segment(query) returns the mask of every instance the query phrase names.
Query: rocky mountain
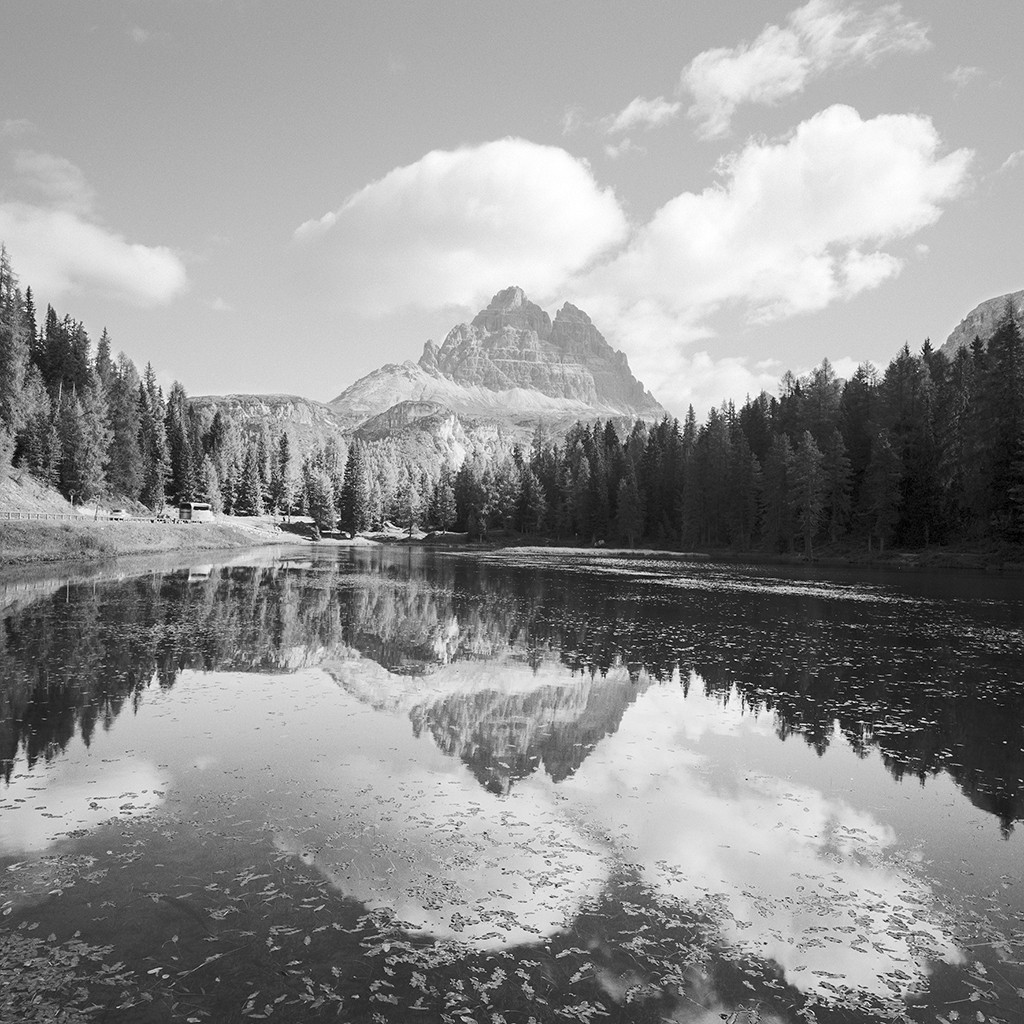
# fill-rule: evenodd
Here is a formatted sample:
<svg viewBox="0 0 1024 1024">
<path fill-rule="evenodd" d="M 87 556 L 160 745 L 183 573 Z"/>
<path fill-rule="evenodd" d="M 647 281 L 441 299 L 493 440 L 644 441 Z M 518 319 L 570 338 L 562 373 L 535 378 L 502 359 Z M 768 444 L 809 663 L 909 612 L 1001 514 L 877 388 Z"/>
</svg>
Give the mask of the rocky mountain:
<svg viewBox="0 0 1024 1024">
<path fill-rule="evenodd" d="M 487 307 L 470 322 L 454 326 L 440 346 L 428 340 L 418 363 L 388 364 L 358 380 L 328 404 L 337 417 L 352 428 L 403 404 L 443 406 L 462 417 L 496 420 L 511 425 L 535 424 L 540 418 L 556 426 L 587 418 L 659 419 L 666 411 L 631 373 L 625 355 L 611 347 L 584 312 L 566 302 L 552 320 L 548 313 L 527 299 L 521 288 L 512 286 L 496 294 Z"/>
<path fill-rule="evenodd" d="M 987 343 L 1006 307 L 1007 299 L 1011 302 L 1019 317 L 1024 318 L 1024 289 L 986 300 L 974 308 L 951 333 L 940 350 L 951 359 L 960 347 L 969 347 L 977 336 Z"/>
<path fill-rule="evenodd" d="M 633 375 L 624 354 L 612 348 L 583 311 L 566 302 L 552 318 L 515 286 L 502 290 L 469 322 L 454 326 L 440 346 L 427 340 L 419 360 L 385 365 L 358 380 L 328 404 L 288 395 L 255 395 L 199 396 L 189 402 L 209 420 L 222 408 L 245 430 L 267 421 L 274 431 L 286 430 L 301 453 L 333 436 L 341 440 L 356 434 L 368 440 L 391 439 L 433 464 L 439 455 L 458 464 L 466 452 L 502 439 L 504 443 L 529 440 L 539 421 L 556 434 L 580 420 L 611 419 L 626 431 L 636 419 L 659 420 L 666 411 Z"/>
<path fill-rule="evenodd" d="M 242 428 L 257 427 L 265 421 L 275 430 L 285 429 L 303 451 L 333 435 L 338 436 L 345 431 L 346 425 L 327 404 L 291 395 L 276 395 L 235 394 L 223 396 L 199 396 L 189 399 L 191 406 L 205 418 L 211 420 L 220 408 Z"/>
</svg>

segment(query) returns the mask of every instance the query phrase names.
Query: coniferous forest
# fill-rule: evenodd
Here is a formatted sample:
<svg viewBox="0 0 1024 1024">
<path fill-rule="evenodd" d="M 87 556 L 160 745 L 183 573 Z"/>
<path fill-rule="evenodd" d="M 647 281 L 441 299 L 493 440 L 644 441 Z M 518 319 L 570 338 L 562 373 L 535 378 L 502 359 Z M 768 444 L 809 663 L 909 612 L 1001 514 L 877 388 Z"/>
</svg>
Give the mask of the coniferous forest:
<svg viewBox="0 0 1024 1024">
<path fill-rule="evenodd" d="M 873 549 L 1024 540 L 1024 342 L 1021 325 L 1008 304 L 993 336 L 947 358 L 926 341 L 917 353 L 905 345 L 882 372 L 865 362 L 849 380 L 838 379 L 827 360 L 805 376 L 784 375 L 777 397 L 763 392 L 738 406 L 730 400 L 698 423 L 691 408 L 684 421 L 579 423 L 559 438 L 539 426 L 529 445 L 493 435 L 459 458 L 435 440 L 427 457 L 394 438 L 327 438 L 302 452 L 286 430 L 195 409 L 177 381 L 165 395 L 150 364 L 142 372 L 123 354 L 115 356 L 106 330 L 94 345 L 81 323 L 52 309 L 37 312 L 30 286 L 22 290 L 5 249 L 0 251 L 0 474 L 21 466 L 74 502 L 134 503 L 160 512 L 168 501 L 208 500 L 215 510 L 244 516 L 273 512 L 311 515 L 323 530 L 366 531 L 389 521 L 404 527 L 465 531 L 478 538 L 497 528 L 570 542 L 813 553 L 820 544 L 858 544 Z"/>
</svg>

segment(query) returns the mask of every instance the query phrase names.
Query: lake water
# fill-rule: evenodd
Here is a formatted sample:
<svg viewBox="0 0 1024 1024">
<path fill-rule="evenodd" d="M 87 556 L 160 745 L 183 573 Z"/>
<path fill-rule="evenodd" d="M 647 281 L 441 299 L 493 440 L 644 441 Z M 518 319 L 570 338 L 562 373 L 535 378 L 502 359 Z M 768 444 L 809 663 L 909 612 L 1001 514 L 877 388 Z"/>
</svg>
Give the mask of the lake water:
<svg viewBox="0 0 1024 1024">
<path fill-rule="evenodd" d="M 1024 1021 L 1024 582 L 996 576 L 832 573 L 563 552 L 436 553 L 405 549 L 302 549 L 239 555 L 224 564 L 100 573 L 91 578 L 0 582 L 0 1021 L 295 1021 L 612 1022 Z"/>
</svg>

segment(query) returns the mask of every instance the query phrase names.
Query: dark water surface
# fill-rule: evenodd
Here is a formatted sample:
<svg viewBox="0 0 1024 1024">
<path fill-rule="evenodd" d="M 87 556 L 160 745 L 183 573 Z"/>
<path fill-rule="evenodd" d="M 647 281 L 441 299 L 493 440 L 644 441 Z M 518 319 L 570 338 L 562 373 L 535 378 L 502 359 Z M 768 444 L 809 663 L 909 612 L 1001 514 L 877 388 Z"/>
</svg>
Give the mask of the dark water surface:
<svg viewBox="0 0 1024 1024">
<path fill-rule="evenodd" d="M 1020 580 L 976 576 L 835 574 L 529 550 L 481 555 L 309 548 L 240 557 L 228 564 L 80 580 L 0 585 L 0 1020 L 485 1022 L 601 1022 L 1024 1021 L 1024 587 Z"/>
</svg>

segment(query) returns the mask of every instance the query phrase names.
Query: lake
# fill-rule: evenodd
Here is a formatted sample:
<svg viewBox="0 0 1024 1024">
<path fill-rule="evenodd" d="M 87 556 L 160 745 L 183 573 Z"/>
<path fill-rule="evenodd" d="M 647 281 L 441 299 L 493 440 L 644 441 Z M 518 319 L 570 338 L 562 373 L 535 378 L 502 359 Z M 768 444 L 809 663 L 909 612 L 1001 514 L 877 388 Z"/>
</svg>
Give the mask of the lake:
<svg viewBox="0 0 1024 1024">
<path fill-rule="evenodd" d="M 478 553 L 305 547 L 232 555 L 223 564 L 119 568 L 71 578 L 0 580 L 0 1020 L 147 1022 L 312 1021 L 590 1022 L 1022 1021 L 1024 1005 L 1024 580 L 994 575 L 830 572 L 600 553 L 525 550 Z"/>
</svg>

